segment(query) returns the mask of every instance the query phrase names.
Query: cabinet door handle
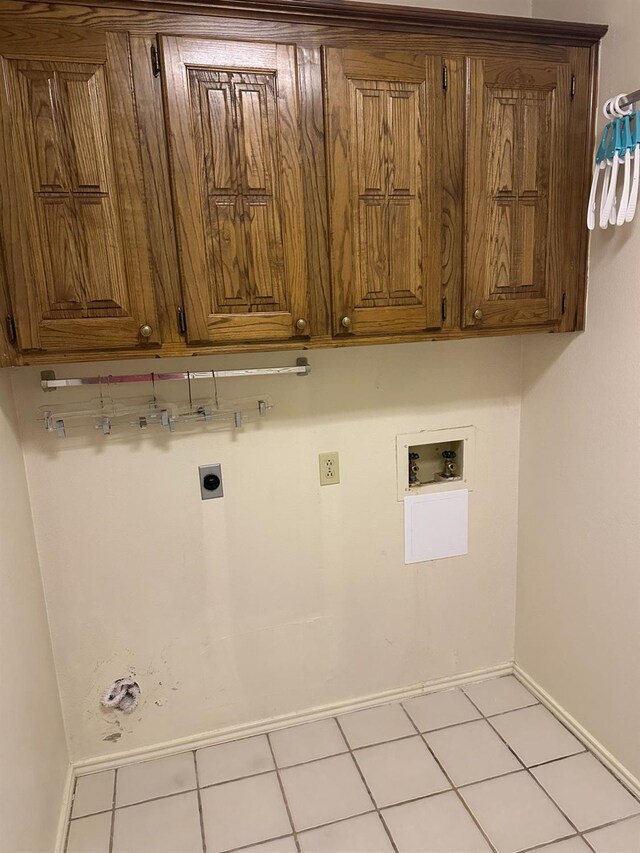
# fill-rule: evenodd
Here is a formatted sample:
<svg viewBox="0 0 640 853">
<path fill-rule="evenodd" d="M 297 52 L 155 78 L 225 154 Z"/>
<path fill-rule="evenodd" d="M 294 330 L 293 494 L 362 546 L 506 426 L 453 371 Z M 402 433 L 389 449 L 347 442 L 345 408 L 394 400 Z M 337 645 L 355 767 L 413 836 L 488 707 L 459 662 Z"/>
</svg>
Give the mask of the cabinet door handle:
<svg viewBox="0 0 640 853">
<path fill-rule="evenodd" d="M 152 327 L 148 324 L 144 324 L 140 326 L 139 333 L 144 338 L 148 338 L 152 335 L 153 331 Z"/>
<path fill-rule="evenodd" d="M 481 309 L 477 309 L 474 313 L 474 317 L 477 321 L 481 321 L 483 318 L 483 313 Z"/>
<path fill-rule="evenodd" d="M 343 328 L 348 329 L 351 327 L 352 322 L 349 316 L 344 316 L 341 321 L 341 324 Z"/>
<path fill-rule="evenodd" d="M 301 333 L 305 329 L 307 325 L 307 321 L 305 319 L 301 318 L 297 320 L 296 325 L 297 331 L 298 329 Z"/>
</svg>

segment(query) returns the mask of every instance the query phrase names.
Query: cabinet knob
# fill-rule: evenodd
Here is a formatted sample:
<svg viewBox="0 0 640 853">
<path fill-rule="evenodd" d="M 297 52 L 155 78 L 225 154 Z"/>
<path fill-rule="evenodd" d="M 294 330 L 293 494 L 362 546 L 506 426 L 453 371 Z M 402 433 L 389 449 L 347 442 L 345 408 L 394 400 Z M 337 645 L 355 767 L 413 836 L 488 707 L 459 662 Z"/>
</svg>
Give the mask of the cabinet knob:
<svg viewBox="0 0 640 853">
<path fill-rule="evenodd" d="M 299 319 L 298 319 L 296 323 L 296 327 L 299 331 L 303 331 L 306 327 L 307 326 L 307 322 L 305 319 L 301 318 Z"/>
<path fill-rule="evenodd" d="M 481 321 L 483 318 L 483 313 L 481 309 L 477 309 L 474 313 L 474 315 L 473 315 L 476 320 Z"/>
<path fill-rule="evenodd" d="M 139 330 L 140 335 L 144 338 L 148 338 L 152 335 L 153 331 L 152 327 L 148 324 L 143 324 Z"/>
<path fill-rule="evenodd" d="M 341 323 L 342 327 L 346 329 L 350 328 L 352 322 L 350 318 L 351 317 L 346 316 L 342 318 Z"/>
</svg>

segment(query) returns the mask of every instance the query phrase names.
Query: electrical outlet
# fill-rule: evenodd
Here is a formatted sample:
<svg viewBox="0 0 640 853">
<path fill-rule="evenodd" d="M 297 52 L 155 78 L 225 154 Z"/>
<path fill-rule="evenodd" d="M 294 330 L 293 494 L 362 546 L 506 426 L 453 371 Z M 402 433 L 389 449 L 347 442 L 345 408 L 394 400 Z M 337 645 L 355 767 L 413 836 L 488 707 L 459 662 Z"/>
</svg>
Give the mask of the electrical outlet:
<svg viewBox="0 0 640 853">
<path fill-rule="evenodd" d="M 202 500 L 206 500 L 223 497 L 223 490 L 221 465 L 219 463 L 199 466 L 199 477 Z"/>
<path fill-rule="evenodd" d="M 338 452 L 320 453 L 319 456 L 320 485 L 325 485 L 338 484 L 340 481 L 339 456 Z"/>
</svg>

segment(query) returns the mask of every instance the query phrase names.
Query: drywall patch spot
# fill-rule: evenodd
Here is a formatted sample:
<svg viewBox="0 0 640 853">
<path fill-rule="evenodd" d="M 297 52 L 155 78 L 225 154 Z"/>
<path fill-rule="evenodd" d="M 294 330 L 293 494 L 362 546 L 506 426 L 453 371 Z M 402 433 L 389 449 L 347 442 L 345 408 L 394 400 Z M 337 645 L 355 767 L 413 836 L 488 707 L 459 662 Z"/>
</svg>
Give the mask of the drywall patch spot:
<svg viewBox="0 0 640 853">
<path fill-rule="evenodd" d="M 103 741 L 116 742 L 122 737 L 122 733 L 120 732 L 115 732 L 111 734 L 104 737 L 103 736 Z"/>
<path fill-rule="evenodd" d="M 133 711 L 138 705 L 140 694 L 140 686 L 135 680 L 129 677 L 125 677 L 116 680 L 110 687 L 104 695 L 102 701 L 103 706 L 129 713 Z"/>
</svg>

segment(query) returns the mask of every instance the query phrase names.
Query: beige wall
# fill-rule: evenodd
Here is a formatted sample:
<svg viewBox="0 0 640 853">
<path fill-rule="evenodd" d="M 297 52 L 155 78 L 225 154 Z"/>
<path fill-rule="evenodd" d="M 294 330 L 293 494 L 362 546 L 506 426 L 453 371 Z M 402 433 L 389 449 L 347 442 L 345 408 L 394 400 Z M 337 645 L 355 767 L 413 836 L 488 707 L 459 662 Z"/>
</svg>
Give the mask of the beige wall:
<svg viewBox="0 0 640 853">
<path fill-rule="evenodd" d="M 206 433 L 190 436 L 70 437 L 60 442 L 35 423 L 34 410 L 45 403 L 35 368 L 19 370 L 15 382 L 24 432 L 26 462 L 65 717 L 73 760 L 129 749 L 498 664 L 512 659 L 515 603 L 516 531 L 521 349 L 519 338 L 318 351 L 310 354 L 311 376 L 225 381 L 224 396 L 269 392 L 275 405 L 270 421 L 239 433 Z M 470 556 L 409 567 L 403 563 L 403 509 L 396 496 L 395 436 L 402 432 L 472 424 L 477 428 L 475 486 L 470 505 Z M 145 699 L 139 712 L 127 717 L 99 710 L 101 691 L 130 668 L 138 674 Z M 201 502 L 196 467 L 211 461 L 223 463 L 225 499 Z M 193 366 L 194 361 L 67 366 L 58 373 L 116 372 Z M 198 360 L 198 367 L 293 363 L 293 353 Z M 340 451 L 342 484 L 321 488 L 318 483 L 318 452 Z"/>
<path fill-rule="evenodd" d="M 640 296 L 637 282 L 638 226 L 597 234 L 593 244 L 589 328 L 587 335 L 407 345 L 312 353 L 309 379 L 276 378 L 224 385 L 226 395 L 267 391 L 276 404 L 270 422 L 237 435 L 207 433 L 181 437 L 72 437 L 60 443 L 34 423 L 34 409 L 44 404 L 35 368 L 14 373 L 27 468 L 70 748 L 75 761 L 501 663 L 513 656 L 522 345 L 525 353 L 521 456 L 517 657 L 525 669 L 636 774 L 640 775 L 640 682 L 634 676 L 640 654 L 640 535 L 638 335 Z M 8 372 L 0 373 L 0 570 L 2 574 L 2 766 L 13 768 L 2 789 L 2 844 L 13 851 L 48 851 L 55 830 L 66 756 Z M 395 497 L 394 435 L 405 431 L 468 424 L 477 426 L 476 484 L 470 502 L 470 556 L 431 564 L 404 567 L 402 556 L 402 509 Z M 639 85 L 631 65 L 640 31 L 640 8 L 634 0 L 533 0 L 534 15 L 611 23 L 603 54 L 602 96 Z M 98 697 L 113 677 L 135 671 L 143 687 L 143 705 L 129 718 L 100 711 Z M 204 504 L 199 499 L 196 468 L 212 460 L 223 463 L 226 498 Z M 317 482 L 317 453 L 335 449 L 341 453 L 342 485 L 320 489 Z M 530 14 L 531 2 L 460 1 L 455 8 L 507 14 Z M 291 355 L 201 359 L 201 367 L 289 362 Z M 102 365 L 104 371 L 138 370 L 140 363 Z M 155 369 L 184 367 L 186 362 L 154 363 Z"/>
<path fill-rule="evenodd" d="M 61 444 L 33 423 L 34 409 L 44 404 L 36 370 L 20 370 L 16 380 L 31 495 L 71 754 L 74 760 L 111 753 L 502 663 L 513 656 L 521 341 L 506 339 L 313 352 L 313 373 L 308 379 L 276 378 L 225 386 L 229 394 L 269 392 L 277 405 L 271 422 L 237 436 L 218 433 L 176 438 L 70 439 Z M 471 424 L 477 427 L 476 489 L 470 501 L 470 557 L 404 567 L 402 505 L 396 501 L 395 435 L 404 431 Z M 131 669 L 140 677 L 144 696 L 140 711 L 128 717 L 102 711 L 97 701 L 110 681 Z M 196 466 L 217 460 L 223 464 L 226 495 L 223 501 L 200 502 Z M 530 0 L 454 0 L 436 5 L 509 14 L 530 14 Z M 327 449 L 341 452 L 342 484 L 319 489 L 316 454 Z M 292 354 L 198 360 L 200 366 L 288 362 Z M 136 362 L 103 367 L 111 372 L 141 369 Z"/>
<path fill-rule="evenodd" d="M 32 523 L 22 453 L 18 434 L 9 370 L 0 372 L 0 681 L 0 834 L 0 850 L 10 853 L 49 853 L 53 851 L 68 760 Z"/>
<path fill-rule="evenodd" d="M 537 337 L 524 340 L 524 391 L 522 412 L 518 602 L 516 655 L 519 663 L 624 764 L 640 778 L 640 476 L 640 336 L 638 332 L 640 312 L 640 222 L 596 233 L 592 243 L 587 334 L 568 337 Z M 640 87 L 640 66 L 637 61 L 640 32 L 640 4 L 635 0 L 534 0 L 534 15 L 609 23 L 611 29 L 602 46 L 600 104 L 608 96 Z"/>
</svg>

